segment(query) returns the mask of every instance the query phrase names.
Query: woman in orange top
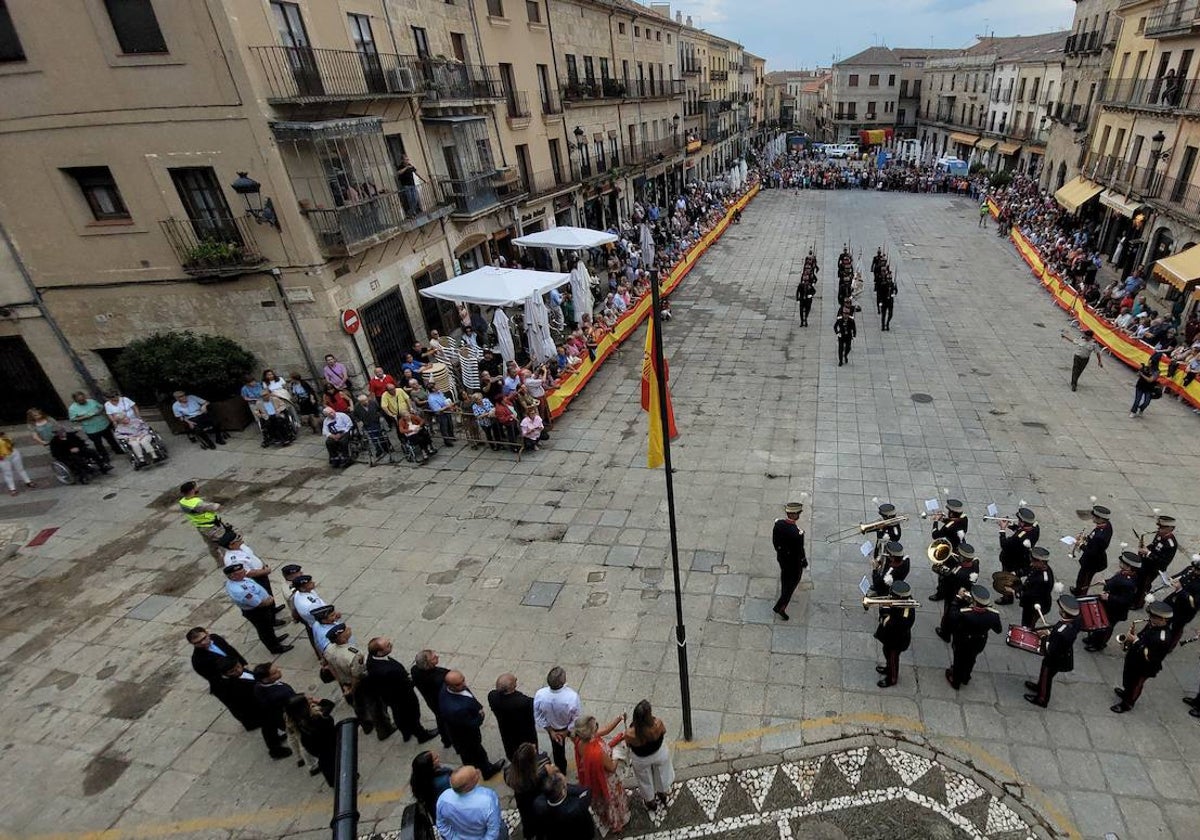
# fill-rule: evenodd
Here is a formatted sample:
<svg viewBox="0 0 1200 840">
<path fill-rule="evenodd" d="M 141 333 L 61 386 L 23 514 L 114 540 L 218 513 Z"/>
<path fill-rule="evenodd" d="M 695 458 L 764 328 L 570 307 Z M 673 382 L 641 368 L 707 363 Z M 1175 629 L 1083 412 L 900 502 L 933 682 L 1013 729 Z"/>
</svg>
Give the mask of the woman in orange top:
<svg viewBox="0 0 1200 840">
<path fill-rule="evenodd" d="M 630 813 L 627 794 L 616 774 L 616 763 L 612 757 L 611 746 L 603 739 L 622 723 L 622 717 L 617 717 L 602 730 L 593 716 L 585 716 L 576 722 L 574 733 L 575 756 L 580 785 L 590 790 L 592 811 L 610 832 L 620 832 L 629 823 Z"/>
</svg>

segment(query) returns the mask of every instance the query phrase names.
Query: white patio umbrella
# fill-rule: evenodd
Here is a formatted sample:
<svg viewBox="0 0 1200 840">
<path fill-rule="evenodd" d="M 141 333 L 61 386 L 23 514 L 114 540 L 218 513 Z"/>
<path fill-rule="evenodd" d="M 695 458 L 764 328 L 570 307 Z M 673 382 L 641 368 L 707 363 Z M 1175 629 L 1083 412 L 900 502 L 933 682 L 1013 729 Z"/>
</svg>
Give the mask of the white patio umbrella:
<svg viewBox="0 0 1200 840">
<path fill-rule="evenodd" d="M 652 235 L 648 225 L 644 223 L 641 225 L 640 246 L 642 259 L 641 264 L 649 273 L 652 269 L 656 254 Z"/>
<path fill-rule="evenodd" d="M 554 357 L 556 348 L 551 335 L 548 317 L 548 311 L 540 294 L 530 296 L 525 303 L 524 317 L 529 354 L 533 362 L 540 362 Z"/>
<path fill-rule="evenodd" d="M 515 360 L 515 351 L 511 328 L 511 323 L 502 307 L 497 306 L 493 316 L 493 324 L 495 328 L 501 357 L 506 362 Z"/>
<path fill-rule="evenodd" d="M 592 248 L 616 241 L 618 236 L 604 231 L 598 231 L 591 229 L 566 226 L 558 226 L 544 231 L 540 231 L 513 239 L 513 244 L 526 247 L 567 250 L 580 250 Z"/>
<path fill-rule="evenodd" d="M 577 320 L 581 320 L 583 314 L 593 314 L 594 304 L 590 289 L 590 276 L 582 260 L 578 260 L 571 272 L 570 286 Z"/>
</svg>

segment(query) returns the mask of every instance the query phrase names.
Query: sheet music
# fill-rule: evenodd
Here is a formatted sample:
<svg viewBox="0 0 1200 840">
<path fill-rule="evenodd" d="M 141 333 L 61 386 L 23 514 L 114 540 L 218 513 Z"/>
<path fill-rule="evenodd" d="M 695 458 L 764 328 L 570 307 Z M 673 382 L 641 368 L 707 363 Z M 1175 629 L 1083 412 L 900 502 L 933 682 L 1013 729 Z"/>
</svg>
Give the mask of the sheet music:
<svg viewBox="0 0 1200 840">
<path fill-rule="evenodd" d="M 865 541 L 860 547 L 860 551 L 864 557 L 870 557 L 873 553 L 874 547 L 874 543 L 870 541 Z"/>
<path fill-rule="evenodd" d="M 987 506 L 987 515 L 993 517 L 998 517 L 1000 514 L 999 509 L 997 504 L 992 503 Z"/>
<path fill-rule="evenodd" d="M 1061 543 L 1070 547 L 1075 545 L 1077 541 L 1074 536 L 1065 536 L 1060 539 Z"/>
<path fill-rule="evenodd" d="M 940 504 L 939 500 L 935 498 L 936 499 L 928 499 L 924 501 L 925 508 L 927 513 L 932 513 L 938 511 L 940 508 Z"/>
<path fill-rule="evenodd" d="M 870 575 L 864 575 L 859 586 L 861 592 L 864 597 L 866 597 L 871 588 Z"/>
</svg>

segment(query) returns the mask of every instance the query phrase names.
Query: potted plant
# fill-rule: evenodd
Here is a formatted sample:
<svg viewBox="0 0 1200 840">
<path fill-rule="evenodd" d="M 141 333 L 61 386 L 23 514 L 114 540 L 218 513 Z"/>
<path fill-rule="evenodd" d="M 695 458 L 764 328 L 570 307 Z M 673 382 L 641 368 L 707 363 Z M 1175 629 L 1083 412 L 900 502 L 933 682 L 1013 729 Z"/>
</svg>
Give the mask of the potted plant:
<svg viewBox="0 0 1200 840">
<path fill-rule="evenodd" d="M 199 335 L 190 331 L 156 333 L 129 344 L 115 362 L 115 371 L 121 384 L 137 402 L 152 402 L 158 405 L 172 430 L 180 434 L 183 426 L 175 420 L 171 410 L 172 393 L 177 389 L 200 397 L 210 402 L 210 416 L 220 428 L 231 431 L 242 430 L 254 420 L 239 392 L 245 375 L 257 369 L 254 357 L 237 343 L 223 336 Z"/>
<path fill-rule="evenodd" d="M 241 264 L 242 259 L 242 248 L 240 243 L 207 239 L 188 249 L 185 255 L 184 268 L 218 268 Z"/>
</svg>

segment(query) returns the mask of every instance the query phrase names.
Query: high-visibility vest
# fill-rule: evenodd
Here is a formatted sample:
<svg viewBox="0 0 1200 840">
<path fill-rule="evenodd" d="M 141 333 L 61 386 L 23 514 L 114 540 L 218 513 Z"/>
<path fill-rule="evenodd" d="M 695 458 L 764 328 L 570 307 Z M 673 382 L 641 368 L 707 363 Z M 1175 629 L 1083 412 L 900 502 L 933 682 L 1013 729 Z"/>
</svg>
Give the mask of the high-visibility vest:
<svg viewBox="0 0 1200 840">
<path fill-rule="evenodd" d="M 204 502 L 200 497 L 183 497 L 178 502 L 189 522 L 198 528 L 207 528 L 214 527 L 219 520 L 217 513 L 212 511 L 197 511 L 196 508 Z"/>
</svg>

